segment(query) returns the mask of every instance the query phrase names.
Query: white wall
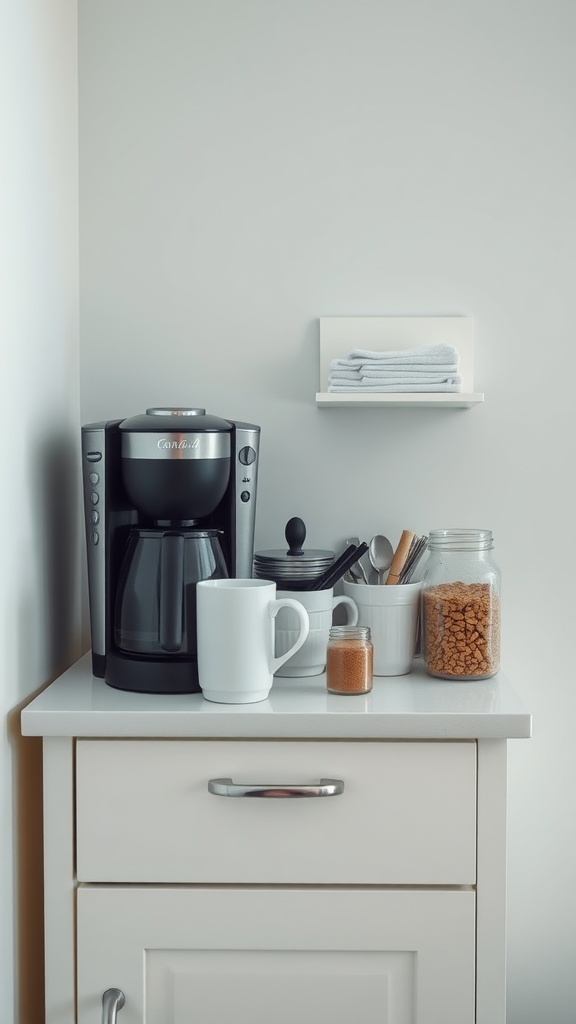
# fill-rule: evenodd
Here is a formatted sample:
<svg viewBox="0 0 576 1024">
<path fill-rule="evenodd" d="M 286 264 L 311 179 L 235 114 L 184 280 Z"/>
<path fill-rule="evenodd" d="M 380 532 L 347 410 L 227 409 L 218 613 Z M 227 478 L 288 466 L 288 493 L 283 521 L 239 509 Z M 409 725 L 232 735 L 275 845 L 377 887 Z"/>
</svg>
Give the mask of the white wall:
<svg viewBox="0 0 576 1024">
<path fill-rule="evenodd" d="M 576 64 L 573 51 L 576 7 L 570 0 L 205 0 L 80 0 L 81 402 L 82 420 L 129 415 L 159 403 L 198 404 L 217 414 L 262 424 L 262 456 L 256 547 L 280 546 L 287 518 L 302 515 L 312 547 L 340 545 L 349 534 L 367 537 L 379 530 L 396 540 L 405 525 L 419 532 L 452 525 L 492 527 L 504 581 L 504 669 L 534 714 L 534 739 L 510 744 L 509 1024 L 572 1024 L 574 1019 L 575 899 L 571 868 L 576 856 L 573 631 L 575 561 L 569 488 L 573 474 L 576 272 Z M 486 392 L 486 405 L 467 411 L 317 409 L 317 317 L 335 315 L 468 314 L 476 320 L 476 389 Z"/>
<path fill-rule="evenodd" d="M 78 317 L 77 29 L 76 0 L 9 0 L 0 7 L 0 407 L 3 430 L 0 523 L 0 711 L 7 724 L 0 738 L 0 1018 L 8 1024 L 41 1024 L 43 1017 L 41 842 L 41 741 L 19 737 L 19 710 L 29 696 L 64 670 L 80 653 L 80 531 L 77 447 L 79 424 Z"/>
</svg>

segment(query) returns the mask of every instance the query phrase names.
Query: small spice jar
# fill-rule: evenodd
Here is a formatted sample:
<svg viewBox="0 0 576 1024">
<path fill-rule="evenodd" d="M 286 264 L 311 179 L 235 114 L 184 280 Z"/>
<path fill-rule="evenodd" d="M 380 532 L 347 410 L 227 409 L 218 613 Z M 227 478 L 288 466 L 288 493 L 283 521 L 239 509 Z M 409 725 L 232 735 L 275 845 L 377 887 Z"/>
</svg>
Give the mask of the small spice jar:
<svg viewBox="0 0 576 1024">
<path fill-rule="evenodd" d="M 333 626 L 330 630 L 326 654 L 326 684 L 328 692 L 343 695 L 362 694 L 371 691 L 373 683 L 373 650 L 370 628 L 357 626 Z"/>
<path fill-rule="evenodd" d="M 422 628 L 421 647 L 426 672 L 435 677 L 454 680 L 479 680 L 489 678 L 498 671 L 500 660 L 500 571 L 492 559 L 493 539 L 491 530 L 450 529 L 430 531 L 428 544 L 429 558 L 422 576 L 421 619 Z"/>
</svg>

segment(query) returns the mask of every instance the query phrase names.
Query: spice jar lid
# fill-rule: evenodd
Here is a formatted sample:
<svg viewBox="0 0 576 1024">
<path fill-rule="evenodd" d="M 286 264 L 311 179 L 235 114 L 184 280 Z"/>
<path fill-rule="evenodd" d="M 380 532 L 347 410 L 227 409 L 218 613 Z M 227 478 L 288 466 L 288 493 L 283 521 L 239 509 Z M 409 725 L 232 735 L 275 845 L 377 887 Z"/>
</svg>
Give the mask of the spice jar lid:
<svg viewBox="0 0 576 1024">
<path fill-rule="evenodd" d="M 329 634 L 329 639 L 354 639 L 367 641 L 371 641 L 371 632 L 370 627 L 360 626 L 340 625 L 342 626 L 331 626 Z"/>
</svg>

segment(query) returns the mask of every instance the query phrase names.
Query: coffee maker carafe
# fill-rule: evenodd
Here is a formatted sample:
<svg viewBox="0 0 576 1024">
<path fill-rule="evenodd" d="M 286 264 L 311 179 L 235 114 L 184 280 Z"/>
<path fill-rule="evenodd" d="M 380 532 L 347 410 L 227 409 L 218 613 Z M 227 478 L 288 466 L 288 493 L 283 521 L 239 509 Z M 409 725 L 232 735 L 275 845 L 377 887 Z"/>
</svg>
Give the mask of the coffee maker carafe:
<svg viewBox="0 0 576 1024">
<path fill-rule="evenodd" d="M 219 540 L 220 531 L 187 529 L 179 530 L 133 528 L 130 537 L 119 579 L 114 618 L 114 642 L 119 651 L 136 655 L 193 658 L 197 650 L 196 633 L 196 583 L 203 579 L 226 578 L 228 574 Z"/>
<path fill-rule="evenodd" d="M 201 579 L 252 576 L 256 491 L 260 428 L 252 424 L 229 421 L 206 414 L 204 409 L 150 408 L 144 414 L 127 419 L 83 426 L 82 445 L 93 673 L 119 689 L 158 693 L 199 692 L 196 646 L 196 583 Z"/>
</svg>

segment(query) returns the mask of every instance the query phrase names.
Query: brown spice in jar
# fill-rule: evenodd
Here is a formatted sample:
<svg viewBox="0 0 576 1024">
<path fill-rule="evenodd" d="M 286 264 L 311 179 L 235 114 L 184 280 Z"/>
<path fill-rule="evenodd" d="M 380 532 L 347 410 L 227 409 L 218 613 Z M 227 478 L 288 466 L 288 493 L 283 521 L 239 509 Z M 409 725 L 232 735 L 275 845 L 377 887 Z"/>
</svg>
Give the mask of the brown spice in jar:
<svg viewBox="0 0 576 1024">
<path fill-rule="evenodd" d="M 341 694 L 356 694 L 369 692 L 372 688 L 373 678 L 373 648 L 372 643 L 354 639 L 331 639 L 327 647 L 326 684 L 329 692 Z"/>
<path fill-rule="evenodd" d="M 433 675 L 451 678 L 486 678 L 498 671 L 500 656 L 500 604 L 497 592 L 487 583 L 472 583 L 455 582 L 435 585 L 423 593 L 423 645 L 427 671 Z"/>
</svg>

